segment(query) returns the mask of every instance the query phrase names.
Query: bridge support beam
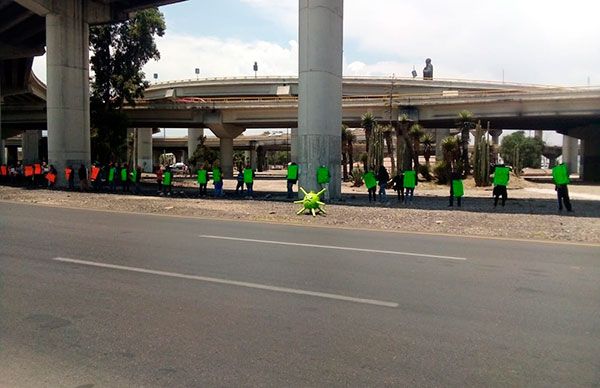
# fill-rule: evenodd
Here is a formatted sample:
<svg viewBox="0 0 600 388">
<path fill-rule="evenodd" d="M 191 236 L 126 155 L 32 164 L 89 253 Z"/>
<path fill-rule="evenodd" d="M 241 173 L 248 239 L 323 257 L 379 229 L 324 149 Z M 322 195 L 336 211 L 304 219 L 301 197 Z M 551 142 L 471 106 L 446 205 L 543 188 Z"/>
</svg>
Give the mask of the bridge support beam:
<svg viewBox="0 0 600 388">
<path fill-rule="evenodd" d="M 324 165 L 329 169 L 331 176 L 325 198 L 337 199 L 341 197 L 341 135 L 340 130 L 342 123 L 342 56 L 343 34 L 343 0 L 299 0 L 299 79 L 298 102 L 298 162 L 300 171 L 299 184 L 307 190 L 319 191 L 321 187 L 317 182 L 316 172 L 319 166 Z"/>
<path fill-rule="evenodd" d="M 563 135 L 562 156 L 562 160 L 567 166 L 569 173 L 577 173 L 578 169 L 578 139 L 574 137 Z"/>
<path fill-rule="evenodd" d="M 600 182 L 600 137 L 596 136 L 587 136 L 582 142 L 582 171 L 580 171 L 580 175 L 585 182 Z"/>
<path fill-rule="evenodd" d="M 40 157 L 39 152 L 39 143 L 42 136 L 41 130 L 27 130 L 22 133 L 22 155 L 23 163 L 30 163 L 39 162 Z"/>
<path fill-rule="evenodd" d="M 47 109 L 48 151 L 49 163 L 53 164 L 58 171 L 63 171 L 66 166 L 70 165 L 76 169 L 81 164 L 90 166 L 90 124 L 89 101 L 89 60 L 88 56 L 89 44 L 89 29 L 84 17 L 86 3 L 78 0 L 63 0 L 53 11 L 46 16 L 47 68 Z M 60 185 L 67 184 L 61 180 Z"/>
<path fill-rule="evenodd" d="M 191 158 L 200 143 L 200 138 L 204 136 L 204 128 L 188 128 L 188 136 L 187 140 L 188 144 L 188 159 Z"/>
<path fill-rule="evenodd" d="M 225 178 L 233 178 L 233 137 L 220 137 L 220 165 L 222 173 Z"/>
<path fill-rule="evenodd" d="M 136 164 L 142 167 L 142 172 L 152 172 L 153 166 L 153 155 L 152 140 L 153 128 L 137 128 L 137 157 Z"/>
</svg>

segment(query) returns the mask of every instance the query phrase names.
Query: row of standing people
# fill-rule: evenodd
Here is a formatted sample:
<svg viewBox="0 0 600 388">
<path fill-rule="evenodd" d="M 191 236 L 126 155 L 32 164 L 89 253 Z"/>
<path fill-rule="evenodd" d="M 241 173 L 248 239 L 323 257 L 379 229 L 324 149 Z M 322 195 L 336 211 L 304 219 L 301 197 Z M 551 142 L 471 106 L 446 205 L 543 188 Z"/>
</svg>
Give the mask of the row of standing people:
<svg viewBox="0 0 600 388">
<path fill-rule="evenodd" d="M 379 187 L 379 201 L 387 201 L 386 189 L 391 182 L 393 185 L 393 190 L 397 191 L 398 201 L 404 203 L 411 202 L 413 198 L 415 189 L 418 184 L 416 171 L 412 170 L 400 171 L 391 180 L 387 170 L 384 166 L 380 166 L 376 175 L 371 171 L 365 172 L 362 178 L 368 191 L 369 202 L 377 201 L 376 189 Z M 573 212 L 568 192 L 569 176 L 565 163 L 553 167 L 552 172 L 553 180 L 557 194 L 559 212 L 563 210 L 563 205 L 569 212 Z M 504 208 L 508 196 L 507 189 L 509 181 L 511 168 L 502 164 L 494 166 L 493 181 L 494 187 L 492 193 L 494 199 L 493 206 L 497 207 L 499 201 Z M 454 206 L 454 200 L 456 199 L 457 206 L 461 207 L 464 194 L 464 187 L 462 176 L 458 173 L 454 171 L 450 173 L 450 180 L 449 207 Z"/>
</svg>

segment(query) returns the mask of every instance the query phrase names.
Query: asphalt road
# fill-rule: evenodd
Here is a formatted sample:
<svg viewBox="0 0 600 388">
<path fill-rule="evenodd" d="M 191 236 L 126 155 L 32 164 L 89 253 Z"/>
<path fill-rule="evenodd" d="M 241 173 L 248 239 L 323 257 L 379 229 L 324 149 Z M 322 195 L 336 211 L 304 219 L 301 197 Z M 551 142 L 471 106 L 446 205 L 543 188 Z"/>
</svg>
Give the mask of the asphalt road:
<svg viewBox="0 0 600 388">
<path fill-rule="evenodd" d="M 0 202 L 0 386 L 383 386 L 600 386 L 600 247 L 321 228 L 64 209 Z"/>
</svg>

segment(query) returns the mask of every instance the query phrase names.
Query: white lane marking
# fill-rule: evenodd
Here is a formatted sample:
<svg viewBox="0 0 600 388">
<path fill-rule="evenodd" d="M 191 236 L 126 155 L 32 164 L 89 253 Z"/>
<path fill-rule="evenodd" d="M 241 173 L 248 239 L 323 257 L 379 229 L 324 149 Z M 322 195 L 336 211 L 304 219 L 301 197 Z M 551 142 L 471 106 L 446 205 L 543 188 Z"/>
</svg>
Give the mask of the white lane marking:
<svg viewBox="0 0 600 388">
<path fill-rule="evenodd" d="M 329 299 L 339 300 L 357 303 L 396 308 L 399 303 L 371 299 L 359 298 L 336 294 L 325 293 L 313 291 L 274 286 L 262 284 L 238 281 L 216 278 L 192 275 L 171 272 L 119 265 L 97 262 L 66 258 L 58 257 L 51 259 L 55 261 L 105 268 L 156 275 L 193 280 L 250 288 L 291 294 L 304 295 Z"/>
<path fill-rule="evenodd" d="M 270 244 L 295 246 L 310 247 L 326 249 L 330 249 L 376 253 L 406 256 L 411 256 L 442 259 L 466 261 L 467 259 L 463 257 L 458 257 L 437 255 L 407 252 L 381 250 L 335 246 L 312 244 L 287 242 L 266 240 L 252 239 L 232 237 L 208 235 L 199 235 L 201 238 L 218 239 L 239 241 L 246 242 L 252 242 Z"/>
</svg>

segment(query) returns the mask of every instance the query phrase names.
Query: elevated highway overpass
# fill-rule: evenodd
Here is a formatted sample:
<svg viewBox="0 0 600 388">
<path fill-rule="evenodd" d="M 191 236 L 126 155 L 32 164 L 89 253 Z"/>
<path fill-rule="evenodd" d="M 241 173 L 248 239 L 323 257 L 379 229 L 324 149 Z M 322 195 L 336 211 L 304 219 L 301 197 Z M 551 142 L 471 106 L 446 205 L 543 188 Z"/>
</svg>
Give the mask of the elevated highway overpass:
<svg viewBox="0 0 600 388">
<path fill-rule="evenodd" d="M 446 129 L 455 127 L 458 112 L 465 109 L 470 111 L 484 123 L 488 121 L 494 129 L 551 130 L 584 140 L 582 150 L 589 166 L 594 166 L 593 155 L 600 136 L 600 88 L 576 88 L 494 83 L 479 81 L 395 79 L 387 77 L 349 77 L 343 79 L 342 122 L 350 127 L 359 127 L 364 112 L 372 112 L 377 120 L 396 125 L 403 114 L 429 128 L 434 128 L 444 134 Z M 265 77 L 261 78 L 233 78 L 175 81 L 152 85 L 147 91 L 144 99 L 125 108 L 132 127 L 141 128 L 169 127 L 178 128 L 209 128 L 225 143 L 231 142 L 247 128 L 298 128 L 298 114 L 297 79 L 292 77 Z M 46 113 L 43 98 L 43 87 L 36 83 L 37 99 L 6 105 L 3 117 L 3 127 L 10 130 L 46 129 Z M 194 137 L 190 136 L 190 150 L 195 148 Z M 586 169 L 594 171 L 594 167 Z"/>
</svg>

